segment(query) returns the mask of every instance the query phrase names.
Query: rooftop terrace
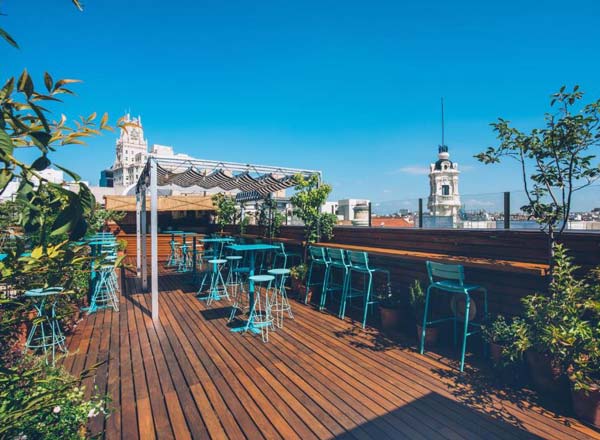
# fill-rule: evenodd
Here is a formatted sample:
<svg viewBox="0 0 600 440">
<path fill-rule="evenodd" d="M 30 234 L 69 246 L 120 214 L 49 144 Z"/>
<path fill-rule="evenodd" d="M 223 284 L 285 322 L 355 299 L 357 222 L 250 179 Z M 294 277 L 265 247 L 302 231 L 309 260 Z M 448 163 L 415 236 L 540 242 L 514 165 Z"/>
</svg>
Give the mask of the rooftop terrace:
<svg viewBox="0 0 600 440">
<path fill-rule="evenodd" d="M 375 329 L 362 330 L 349 318 L 342 320 L 295 301 L 293 305 L 296 319 L 285 321 L 285 327 L 272 334 L 268 344 L 255 336 L 230 332 L 225 321 L 230 311 L 225 302 L 208 307 L 194 296 L 196 290 L 188 276 L 162 270 L 159 279 L 161 316 L 158 322 L 150 319 L 150 293 L 142 293 L 140 282 L 130 273 L 124 274 L 119 314 L 107 309 L 87 316 L 69 340 L 69 351 L 75 355 L 66 358 L 65 367 L 76 374 L 98 362 L 103 362 L 94 375 L 84 380 L 89 394 L 94 386 L 110 393 L 114 412 L 105 420 L 99 417 L 92 420 L 91 429 L 98 434 L 104 429 L 106 439 L 199 438 L 303 438 L 408 438 L 413 439 L 600 438 L 599 434 L 574 420 L 537 405 L 534 393 L 494 388 L 479 370 L 470 366 L 463 376 L 457 372 L 456 363 L 439 354 L 417 355 L 412 341 L 386 339 Z"/>
</svg>

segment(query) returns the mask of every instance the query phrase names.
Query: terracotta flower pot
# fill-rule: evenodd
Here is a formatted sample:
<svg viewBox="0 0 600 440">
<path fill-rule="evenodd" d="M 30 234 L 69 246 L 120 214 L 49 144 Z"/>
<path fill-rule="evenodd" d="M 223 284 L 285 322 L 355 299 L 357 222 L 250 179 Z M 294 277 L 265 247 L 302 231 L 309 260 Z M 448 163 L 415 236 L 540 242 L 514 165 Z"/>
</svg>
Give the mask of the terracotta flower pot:
<svg viewBox="0 0 600 440">
<path fill-rule="evenodd" d="M 569 391 L 569 386 L 568 381 L 561 368 L 552 364 L 552 359 L 549 355 L 530 350 L 525 353 L 525 358 L 530 372 L 530 376 L 535 389 L 542 395 L 549 395 L 558 399 L 566 398 Z"/>
<path fill-rule="evenodd" d="M 571 395 L 574 412 L 578 419 L 579 419 L 600 428 L 600 387 L 596 387 L 587 392 L 580 390 L 578 391 L 572 390 Z"/>
<path fill-rule="evenodd" d="M 392 307 L 379 306 L 380 313 L 382 329 L 385 331 L 397 331 L 399 327 L 401 320 L 401 310 L 398 306 Z"/>
<path fill-rule="evenodd" d="M 425 346 L 432 346 L 437 344 L 439 337 L 439 327 L 427 327 L 425 335 Z M 422 332 L 422 326 L 418 324 L 416 325 L 417 331 L 417 344 L 420 344 Z"/>
</svg>

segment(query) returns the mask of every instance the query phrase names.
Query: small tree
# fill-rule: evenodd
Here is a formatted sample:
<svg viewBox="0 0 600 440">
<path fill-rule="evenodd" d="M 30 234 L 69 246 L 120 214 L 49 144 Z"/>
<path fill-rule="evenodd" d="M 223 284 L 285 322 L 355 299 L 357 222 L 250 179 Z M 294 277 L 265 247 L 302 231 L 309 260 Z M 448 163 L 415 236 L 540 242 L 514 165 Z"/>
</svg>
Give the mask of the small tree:
<svg viewBox="0 0 600 440">
<path fill-rule="evenodd" d="M 236 223 L 238 215 L 238 211 L 235 200 L 232 196 L 226 195 L 222 193 L 218 193 L 212 196 L 212 201 L 216 208 L 216 222 L 219 227 L 221 232 L 223 232 L 225 226 Z"/>
<path fill-rule="evenodd" d="M 277 211 L 277 203 L 270 195 L 268 198 L 264 199 L 258 210 L 258 217 L 257 222 L 262 231 L 262 236 L 272 239 L 278 235 L 285 218 L 281 213 Z"/>
<path fill-rule="evenodd" d="M 600 144 L 600 100 L 593 102 L 582 107 L 578 104 L 584 95 L 576 85 L 570 93 L 564 85 L 558 93 L 552 95 L 550 106 L 559 108 L 556 112 L 545 114 L 545 127 L 534 129 L 527 133 L 512 127 L 509 122 L 501 118 L 496 122 L 491 124 L 500 142 L 499 147 L 491 147 L 474 157 L 485 164 L 498 163 L 506 157 L 516 160 L 520 166 L 524 188 L 528 201 L 521 209 L 539 224 L 548 237 L 548 257 L 551 274 L 553 269 L 555 243 L 565 229 L 571 211 L 573 194 L 590 185 L 600 176 L 600 166 L 594 162 L 596 156 L 592 153 Z"/>
<path fill-rule="evenodd" d="M 296 185 L 295 186 L 296 193 L 292 196 L 290 200 L 294 208 L 293 213 L 304 222 L 305 245 L 320 241 L 323 236 L 329 239 L 333 236 L 333 227 L 338 218 L 330 214 L 321 212 L 321 207 L 326 201 L 328 196 L 332 190 L 331 186 L 327 184 L 320 184 L 318 175 L 314 174 L 307 178 L 299 174 L 294 177 Z"/>
</svg>

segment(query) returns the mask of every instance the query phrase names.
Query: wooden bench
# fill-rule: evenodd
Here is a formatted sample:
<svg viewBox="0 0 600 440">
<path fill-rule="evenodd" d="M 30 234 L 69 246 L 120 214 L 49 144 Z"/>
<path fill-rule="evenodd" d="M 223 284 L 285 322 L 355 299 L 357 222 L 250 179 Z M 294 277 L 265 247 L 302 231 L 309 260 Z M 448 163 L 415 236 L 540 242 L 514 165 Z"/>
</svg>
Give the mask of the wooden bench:
<svg viewBox="0 0 600 440">
<path fill-rule="evenodd" d="M 522 273 L 544 276 L 548 274 L 549 268 L 547 264 L 521 262 L 517 261 L 468 257 L 445 254 L 421 252 L 397 249 L 393 249 L 332 243 L 316 243 L 315 246 L 344 249 L 352 251 L 363 251 L 370 254 L 388 257 L 394 257 L 419 261 L 433 261 L 442 263 L 461 264 L 466 267 L 471 267 L 505 272 Z"/>
</svg>

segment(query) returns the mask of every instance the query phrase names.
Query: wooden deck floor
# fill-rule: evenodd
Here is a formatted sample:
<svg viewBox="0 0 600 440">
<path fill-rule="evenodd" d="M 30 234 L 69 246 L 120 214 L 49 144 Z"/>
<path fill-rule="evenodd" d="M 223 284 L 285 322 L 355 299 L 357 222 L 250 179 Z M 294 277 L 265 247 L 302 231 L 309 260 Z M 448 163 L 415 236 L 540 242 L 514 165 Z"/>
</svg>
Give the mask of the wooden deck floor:
<svg viewBox="0 0 600 440">
<path fill-rule="evenodd" d="M 231 333 L 226 325 L 226 304 L 216 304 L 210 309 L 196 298 L 186 276 L 164 273 L 160 278 L 160 322 L 153 323 L 149 315 L 149 294 L 142 294 L 137 279 L 127 276 L 120 301 L 120 312 L 104 311 L 86 317 L 70 339 L 69 348 L 73 354 L 65 360 L 65 367 L 75 374 L 103 360 L 95 375 L 84 381 L 89 394 L 94 387 L 111 395 L 113 412 L 107 419 L 96 417 L 90 424 L 94 432 L 105 430 L 106 439 L 180 439 L 265 438 L 302 439 L 325 438 L 372 439 L 425 439 L 600 438 L 595 431 L 531 404 L 526 394 L 510 394 L 475 385 L 471 374 L 461 375 L 433 356 L 420 356 L 410 347 L 404 347 L 381 340 L 376 330 L 364 331 L 348 320 L 344 321 L 293 301 L 295 320 L 287 320 L 284 328 L 272 334 L 269 343 L 263 343 L 259 336 Z"/>
</svg>

